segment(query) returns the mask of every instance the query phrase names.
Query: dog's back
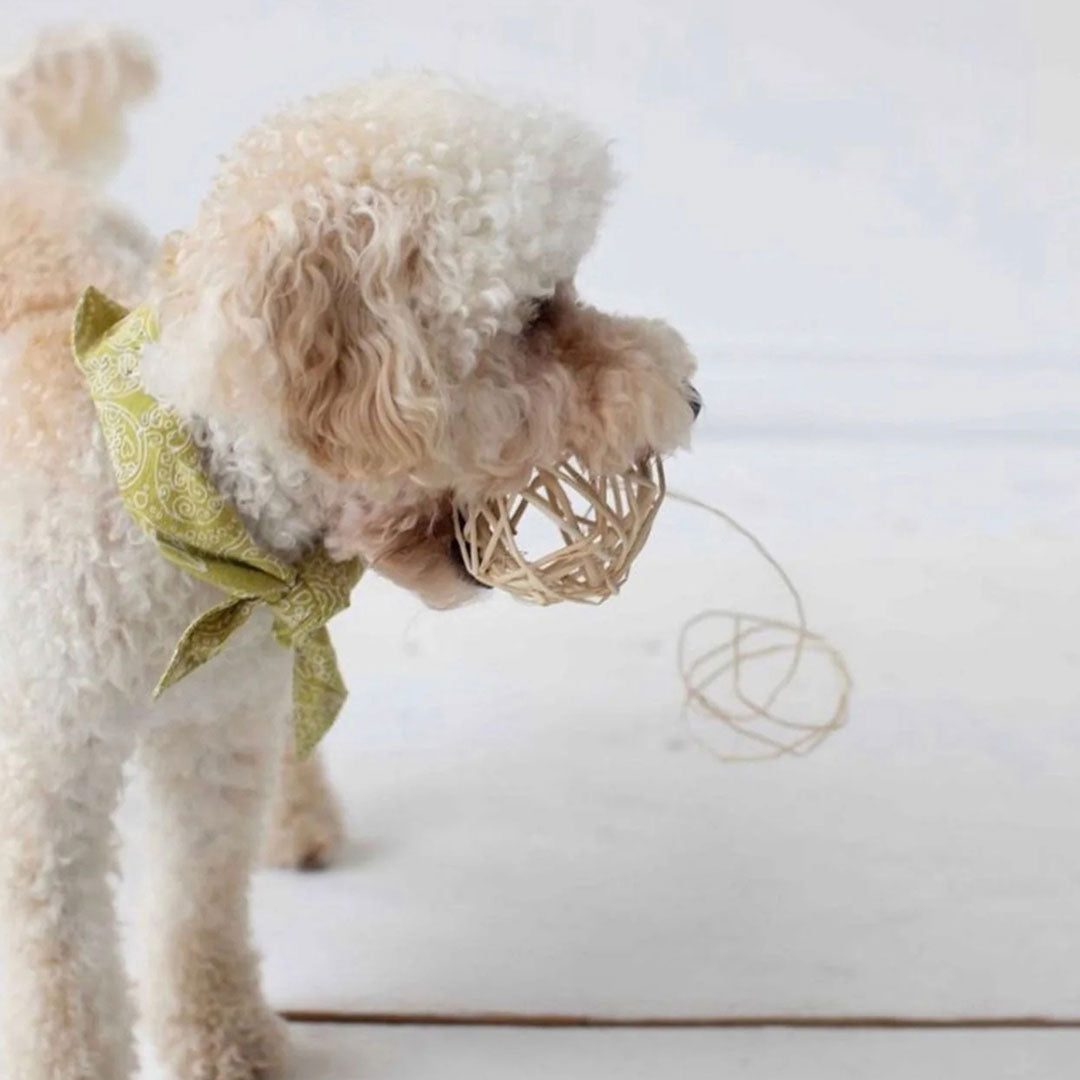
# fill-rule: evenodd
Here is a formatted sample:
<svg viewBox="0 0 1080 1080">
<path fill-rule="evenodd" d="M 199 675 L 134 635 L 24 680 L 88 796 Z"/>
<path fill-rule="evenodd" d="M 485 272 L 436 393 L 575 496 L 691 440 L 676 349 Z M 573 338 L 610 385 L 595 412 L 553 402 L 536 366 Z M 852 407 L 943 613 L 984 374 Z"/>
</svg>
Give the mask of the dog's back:
<svg viewBox="0 0 1080 1080">
<path fill-rule="evenodd" d="M 69 335 L 73 308 L 83 288 L 92 283 L 124 302 L 136 301 L 154 245 L 138 226 L 103 202 L 95 185 L 120 158 L 125 141 L 125 107 L 145 96 L 155 84 L 155 72 L 150 56 L 137 40 L 116 32 L 53 32 L 42 35 L 27 56 L 0 76 L 0 458 L 9 488 L 64 474 L 71 453 L 83 439 L 93 414 L 70 356 Z"/>
<path fill-rule="evenodd" d="M 81 289 L 90 283 L 118 286 L 121 293 L 130 291 L 124 283 L 147 262 L 153 248 L 140 228 L 101 201 L 94 185 L 120 161 L 126 141 L 126 108 L 146 96 L 156 83 L 155 68 L 148 52 L 136 38 L 114 31 L 53 31 L 42 34 L 27 55 L 0 75 L 0 332 L 11 332 L 23 320 L 35 320 L 56 312 L 69 315 Z"/>
<path fill-rule="evenodd" d="M 122 533 L 109 462 L 95 444 L 96 416 L 83 378 L 72 360 L 70 339 L 73 310 L 82 291 L 91 283 L 123 303 L 138 303 L 155 246 L 141 228 L 103 200 L 96 186 L 123 139 L 123 104 L 142 95 L 153 81 L 145 54 L 121 34 L 59 34 L 43 36 L 25 60 L 0 76 L 0 581 L 0 624 L 7 628 L 0 652 L 0 705 L 31 698 L 30 685 L 46 685 L 33 671 L 63 662 L 46 647 L 59 619 L 74 617 L 79 607 L 70 600 L 102 563 L 102 536 Z M 31 664 L 11 628 L 17 626 L 42 659 Z M 122 546 L 117 540 L 109 554 L 116 559 Z"/>
</svg>

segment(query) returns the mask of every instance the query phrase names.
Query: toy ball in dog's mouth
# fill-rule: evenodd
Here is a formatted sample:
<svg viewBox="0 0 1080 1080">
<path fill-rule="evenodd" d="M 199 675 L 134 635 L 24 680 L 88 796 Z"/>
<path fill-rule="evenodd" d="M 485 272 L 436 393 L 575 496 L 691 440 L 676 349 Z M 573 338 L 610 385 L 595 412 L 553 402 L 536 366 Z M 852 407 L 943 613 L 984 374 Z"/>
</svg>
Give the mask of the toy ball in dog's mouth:
<svg viewBox="0 0 1080 1080">
<path fill-rule="evenodd" d="M 455 517 L 456 538 L 465 569 L 477 582 L 506 591 L 527 602 L 544 605 L 565 601 L 597 604 L 616 594 L 626 580 L 632 564 L 644 546 L 665 493 L 664 471 L 659 457 L 652 454 L 627 473 L 614 476 L 595 474 L 573 457 L 553 467 L 537 469 L 525 488 L 519 493 L 462 507 Z"/>
</svg>

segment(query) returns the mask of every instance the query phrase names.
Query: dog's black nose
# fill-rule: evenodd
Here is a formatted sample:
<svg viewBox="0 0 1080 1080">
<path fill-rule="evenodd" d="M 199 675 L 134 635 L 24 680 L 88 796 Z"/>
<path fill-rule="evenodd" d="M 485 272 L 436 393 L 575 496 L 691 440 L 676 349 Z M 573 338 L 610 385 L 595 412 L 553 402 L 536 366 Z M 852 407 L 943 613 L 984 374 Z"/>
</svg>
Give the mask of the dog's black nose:
<svg viewBox="0 0 1080 1080">
<path fill-rule="evenodd" d="M 688 383 L 686 392 L 687 400 L 693 413 L 695 421 L 700 414 L 703 406 L 703 402 L 700 393 L 693 385 Z"/>
</svg>

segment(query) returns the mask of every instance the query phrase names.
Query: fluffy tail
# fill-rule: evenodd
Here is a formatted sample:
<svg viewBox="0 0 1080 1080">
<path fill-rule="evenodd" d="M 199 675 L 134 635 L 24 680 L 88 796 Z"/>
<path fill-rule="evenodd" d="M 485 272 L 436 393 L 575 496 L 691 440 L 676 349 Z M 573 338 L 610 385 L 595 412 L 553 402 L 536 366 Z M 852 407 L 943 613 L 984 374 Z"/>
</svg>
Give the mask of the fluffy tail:
<svg viewBox="0 0 1080 1080">
<path fill-rule="evenodd" d="M 122 160 L 127 144 L 125 108 L 149 96 L 157 82 L 156 64 L 148 47 L 136 36 L 114 30 L 66 30 L 42 32 L 24 59 L 0 74 L 0 165 L 58 169 L 100 178 Z"/>
</svg>

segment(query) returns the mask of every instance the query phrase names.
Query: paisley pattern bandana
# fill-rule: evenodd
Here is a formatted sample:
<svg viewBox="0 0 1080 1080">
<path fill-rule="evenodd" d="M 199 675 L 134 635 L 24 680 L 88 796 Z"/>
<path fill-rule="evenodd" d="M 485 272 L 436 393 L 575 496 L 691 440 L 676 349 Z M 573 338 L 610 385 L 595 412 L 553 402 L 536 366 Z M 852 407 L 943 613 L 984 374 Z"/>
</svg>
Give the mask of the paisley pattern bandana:
<svg viewBox="0 0 1080 1080">
<path fill-rule="evenodd" d="M 294 566 L 280 560 L 254 542 L 235 509 L 218 495 L 203 468 L 198 449 L 178 416 L 147 393 L 139 378 L 139 355 L 144 345 L 157 337 L 155 314 L 144 306 L 129 312 L 91 287 L 83 294 L 74 316 L 73 347 L 76 363 L 87 379 L 124 505 L 136 522 L 152 537 L 164 556 L 189 574 L 222 590 L 229 597 L 196 619 L 183 634 L 154 692 L 154 697 L 220 652 L 231 634 L 248 619 L 257 604 L 267 604 L 274 616 L 274 635 L 280 644 L 293 650 L 293 707 L 297 751 L 308 755 L 334 721 L 347 695 L 325 623 L 349 604 L 350 593 L 364 571 L 362 561 L 333 562 L 320 546 Z"/>
</svg>

